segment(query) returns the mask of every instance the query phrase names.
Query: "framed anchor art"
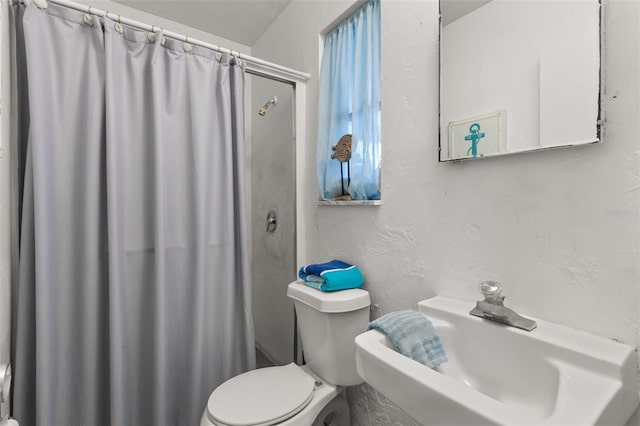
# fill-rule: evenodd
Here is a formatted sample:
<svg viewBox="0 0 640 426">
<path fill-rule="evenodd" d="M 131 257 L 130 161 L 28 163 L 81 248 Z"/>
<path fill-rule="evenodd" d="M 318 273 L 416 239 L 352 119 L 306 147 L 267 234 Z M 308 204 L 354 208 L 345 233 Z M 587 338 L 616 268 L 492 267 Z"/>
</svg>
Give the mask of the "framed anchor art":
<svg viewBox="0 0 640 426">
<path fill-rule="evenodd" d="M 451 160 L 471 158 L 477 158 L 506 153 L 505 135 L 506 131 L 506 111 L 501 110 L 492 113 L 452 122 L 448 124 L 449 136 L 449 151 Z"/>
</svg>

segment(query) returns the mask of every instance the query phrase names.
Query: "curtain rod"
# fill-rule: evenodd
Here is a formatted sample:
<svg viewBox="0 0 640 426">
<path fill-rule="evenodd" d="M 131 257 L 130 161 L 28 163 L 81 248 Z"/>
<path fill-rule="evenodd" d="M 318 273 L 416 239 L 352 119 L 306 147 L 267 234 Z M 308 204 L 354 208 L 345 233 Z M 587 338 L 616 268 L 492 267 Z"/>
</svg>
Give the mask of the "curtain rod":
<svg viewBox="0 0 640 426">
<path fill-rule="evenodd" d="M 102 10 L 94 7 L 81 4 L 68 0 L 35 0 L 34 3 L 38 8 L 46 8 L 48 2 L 83 12 L 102 17 L 106 17 L 122 24 L 146 31 L 154 32 L 158 30 L 162 30 L 164 36 L 181 41 L 207 48 L 217 52 L 228 54 L 247 62 L 250 69 L 250 64 L 255 64 L 262 70 L 274 70 L 303 81 L 309 79 L 310 74 L 289 68 L 273 63 L 236 51 L 196 39 L 191 38 L 185 35 L 166 30 L 162 28 L 131 19 L 122 17 L 118 14 Z M 17 0 L 18 3 L 24 3 L 23 0 Z"/>
</svg>

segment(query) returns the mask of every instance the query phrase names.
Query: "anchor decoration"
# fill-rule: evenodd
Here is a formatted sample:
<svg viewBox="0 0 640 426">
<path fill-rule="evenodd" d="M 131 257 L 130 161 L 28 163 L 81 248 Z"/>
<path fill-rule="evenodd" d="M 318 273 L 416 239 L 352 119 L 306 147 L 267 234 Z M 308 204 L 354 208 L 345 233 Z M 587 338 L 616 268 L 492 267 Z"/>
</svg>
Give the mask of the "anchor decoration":
<svg viewBox="0 0 640 426">
<path fill-rule="evenodd" d="M 481 126 L 477 123 L 473 123 L 469 128 L 470 134 L 463 138 L 467 141 L 471 141 L 471 147 L 467 151 L 467 155 L 471 155 L 474 158 L 478 156 L 478 151 L 477 146 L 480 141 L 480 139 L 485 137 L 485 132 L 480 133 Z M 480 154 L 481 158 L 484 155 Z"/>
<path fill-rule="evenodd" d="M 342 194 L 341 196 L 332 197 L 332 200 L 337 201 L 348 201 L 352 199 L 348 193 L 348 188 L 350 184 L 350 161 L 351 157 L 352 135 L 350 134 L 346 134 L 340 138 L 337 144 L 331 147 L 332 150 L 331 159 L 335 159 L 339 161 L 340 165 L 341 184 Z M 343 163 L 347 162 L 347 188 L 345 191 L 344 180 Z"/>
</svg>

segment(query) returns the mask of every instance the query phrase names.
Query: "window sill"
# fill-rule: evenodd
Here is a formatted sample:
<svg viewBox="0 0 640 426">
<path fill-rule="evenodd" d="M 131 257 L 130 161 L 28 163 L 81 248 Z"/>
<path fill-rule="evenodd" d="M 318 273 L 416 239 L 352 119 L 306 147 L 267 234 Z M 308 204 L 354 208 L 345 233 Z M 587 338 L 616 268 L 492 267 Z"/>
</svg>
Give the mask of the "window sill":
<svg viewBox="0 0 640 426">
<path fill-rule="evenodd" d="M 322 200 L 318 200 L 317 203 L 318 206 L 377 206 L 382 205 L 382 200 L 360 200 L 340 201 Z"/>
</svg>

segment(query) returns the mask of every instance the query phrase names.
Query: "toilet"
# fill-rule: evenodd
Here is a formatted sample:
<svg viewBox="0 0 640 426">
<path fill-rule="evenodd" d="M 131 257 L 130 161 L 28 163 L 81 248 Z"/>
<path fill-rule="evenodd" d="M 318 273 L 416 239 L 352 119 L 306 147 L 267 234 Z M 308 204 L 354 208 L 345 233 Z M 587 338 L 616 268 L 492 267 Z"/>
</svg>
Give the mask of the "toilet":
<svg viewBox="0 0 640 426">
<path fill-rule="evenodd" d="M 370 297 L 367 291 L 360 289 L 353 289 L 334 292 L 323 292 L 304 285 L 300 280 L 289 284 L 286 295 L 293 300 L 297 315 L 304 356 L 306 364 L 302 366 L 291 364 L 253 370 L 234 377 L 217 387 L 210 396 L 199 426 L 267 426 L 271 425 L 288 426 L 350 426 L 350 412 L 344 393 L 345 387 L 359 384 L 364 381 L 356 373 L 354 337 L 366 330 L 369 320 Z"/>
</svg>

